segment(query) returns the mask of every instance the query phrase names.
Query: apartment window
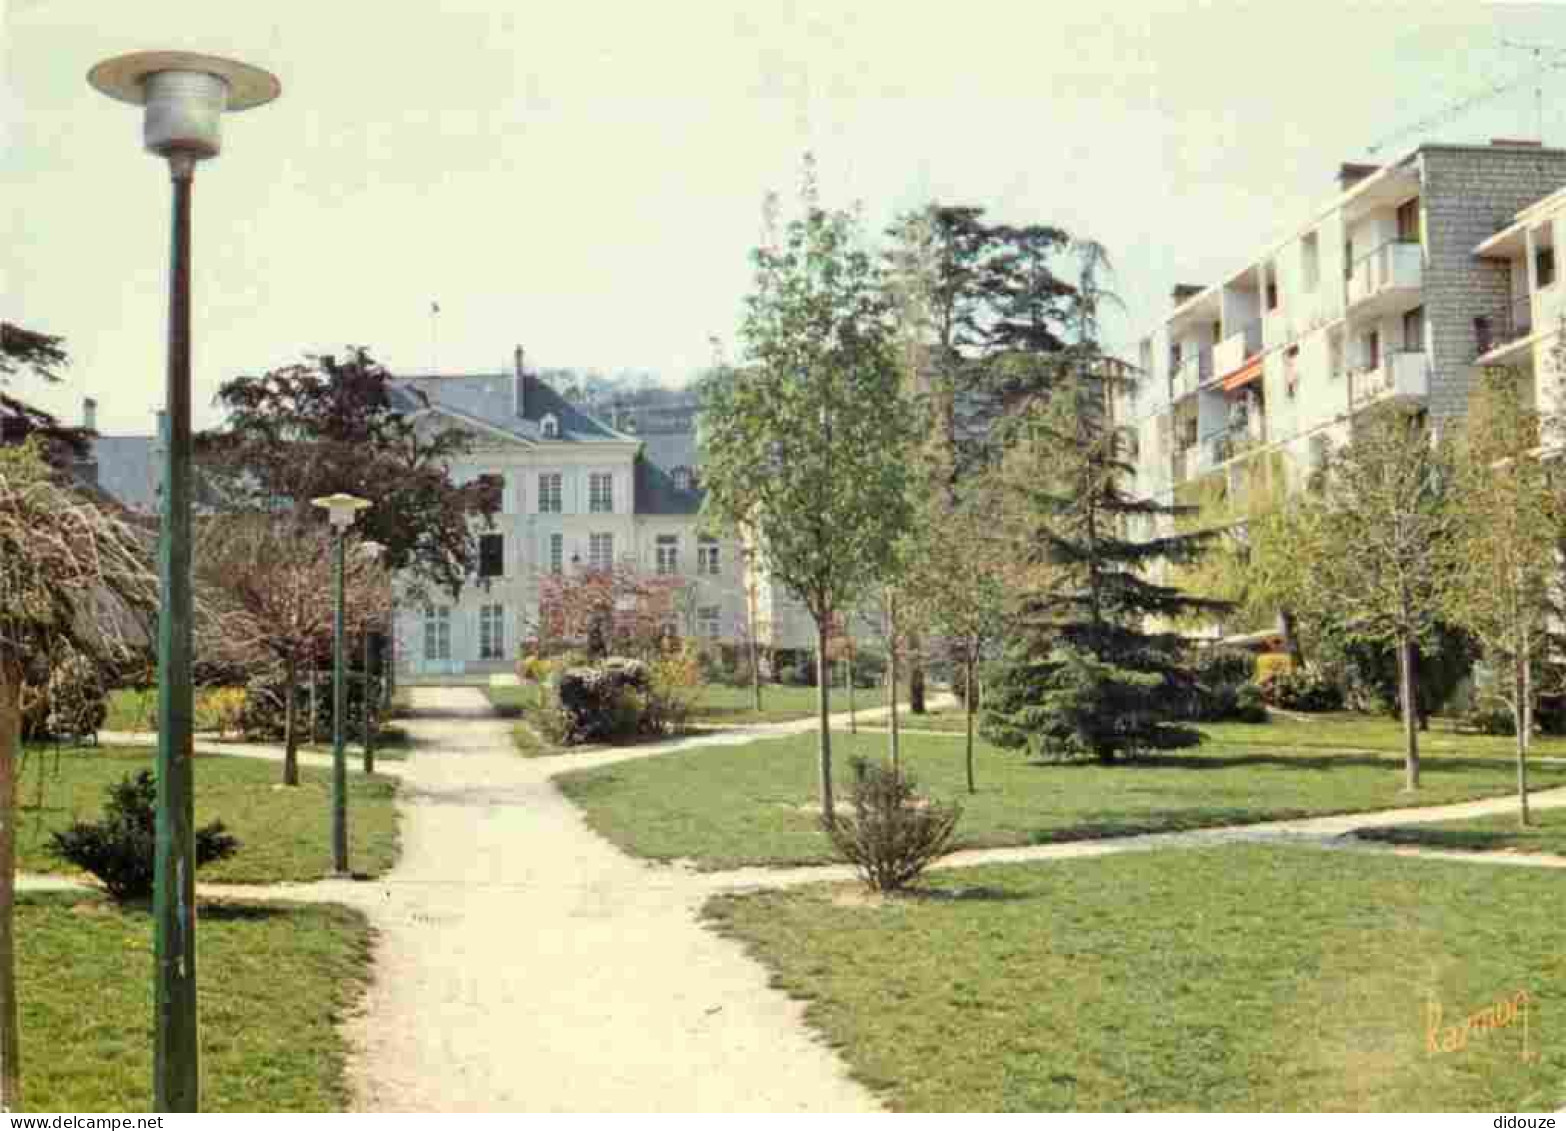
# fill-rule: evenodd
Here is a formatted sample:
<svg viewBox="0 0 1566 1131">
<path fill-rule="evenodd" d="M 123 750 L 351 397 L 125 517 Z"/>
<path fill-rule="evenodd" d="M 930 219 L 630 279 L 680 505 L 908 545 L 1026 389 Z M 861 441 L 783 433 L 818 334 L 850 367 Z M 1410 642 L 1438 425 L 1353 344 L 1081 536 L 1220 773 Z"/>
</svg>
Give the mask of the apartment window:
<svg viewBox="0 0 1566 1131">
<path fill-rule="evenodd" d="M 1416 197 L 1398 207 L 1396 215 L 1398 241 L 1406 242 L 1421 242 L 1420 198 Z"/>
<path fill-rule="evenodd" d="M 1404 350 L 1408 352 L 1424 352 L 1425 346 L 1425 326 L 1423 308 L 1419 306 L 1403 315 L 1403 322 Z"/>
<path fill-rule="evenodd" d="M 589 567 L 596 570 L 608 570 L 614 565 L 613 533 L 592 533 L 589 537 Z"/>
<path fill-rule="evenodd" d="M 538 478 L 538 513 L 562 513 L 562 475 L 558 473 L 541 473 Z"/>
<path fill-rule="evenodd" d="M 1308 294 L 1315 291 L 1319 283 L 1320 271 L 1319 240 L 1316 232 L 1312 232 L 1304 235 L 1301 246 L 1302 278 L 1303 288 Z"/>
<path fill-rule="evenodd" d="M 692 476 L 690 468 L 680 465 L 673 470 L 672 477 L 675 488 L 680 491 L 689 491 L 692 486 Z"/>
<path fill-rule="evenodd" d="M 480 578 L 492 578 L 504 576 L 504 535 L 499 533 L 486 533 L 479 536 L 479 568 L 478 573 Z"/>
<path fill-rule="evenodd" d="M 658 535 L 656 541 L 656 572 L 661 575 L 672 575 L 678 573 L 678 537 L 674 535 Z"/>
<path fill-rule="evenodd" d="M 541 420 L 541 433 L 543 438 L 556 440 L 559 436 L 559 423 L 557 417 L 553 414 L 545 414 Z"/>
<path fill-rule="evenodd" d="M 714 576 L 718 575 L 720 571 L 720 548 L 718 542 L 714 539 L 702 537 L 698 545 L 698 574 Z"/>
<path fill-rule="evenodd" d="M 1537 289 L 1542 289 L 1552 285 L 1555 280 L 1555 260 L 1552 246 L 1537 248 L 1535 253 L 1536 283 Z"/>
<path fill-rule="evenodd" d="M 1275 311 L 1279 305 L 1279 291 L 1275 264 L 1269 263 L 1265 269 L 1265 306 L 1268 311 Z"/>
<path fill-rule="evenodd" d="M 434 607 L 426 606 L 425 610 L 424 625 L 424 656 L 426 660 L 449 661 L 451 657 L 451 609 L 447 607 Z"/>
<path fill-rule="evenodd" d="M 551 533 L 548 540 L 548 565 L 550 574 L 562 575 L 564 562 L 563 551 L 563 533 Z"/>
<path fill-rule="evenodd" d="M 504 632 L 504 606 L 497 604 L 481 605 L 479 624 L 480 631 L 479 658 L 483 660 L 496 660 L 505 658 Z"/>
<path fill-rule="evenodd" d="M 592 473 L 589 477 L 589 513 L 613 513 L 613 477 L 611 473 Z"/>
<path fill-rule="evenodd" d="M 1379 330 L 1370 330 L 1365 337 L 1365 360 L 1366 368 L 1372 370 L 1379 369 L 1381 362 L 1381 343 Z"/>
<path fill-rule="evenodd" d="M 721 625 L 721 606 L 699 606 L 697 612 L 697 626 L 699 635 L 711 638 L 715 638 L 720 635 Z"/>
</svg>

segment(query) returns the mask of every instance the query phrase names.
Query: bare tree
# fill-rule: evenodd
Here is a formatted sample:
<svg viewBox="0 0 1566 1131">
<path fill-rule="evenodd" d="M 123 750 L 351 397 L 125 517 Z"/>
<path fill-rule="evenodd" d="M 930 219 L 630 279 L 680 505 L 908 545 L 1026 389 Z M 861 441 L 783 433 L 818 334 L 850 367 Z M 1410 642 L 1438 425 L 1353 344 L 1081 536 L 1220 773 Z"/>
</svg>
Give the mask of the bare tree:
<svg viewBox="0 0 1566 1131">
<path fill-rule="evenodd" d="M 334 603 L 332 534 L 318 525 L 298 522 L 288 515 L 249 514 L 214 517 L 201 526 L 196 549 L 196 573 L 205 597 L 206 614 L 197 621 L 202 656 L 250 666 L 275 662 L 282 669 L 284 686 L 284 784 L 298 785 L 296 701 L 294 692 L 302 666 L 328 652 L 332 640 Z M 345 555 L 345 632 L 356 637 L 386 622 L 392 591 L 384 566 L 358 551 L 354 543 Z"/>
<path fill-rule="evenodd" d="M 71 655 L 105 666 L 119 663 L 147 644 L 147 624 L 159 598 L 145 539 L 136 530 L 61 482 L 45 462 L 43 440 L 34 438 L 18 448 L 0 449 L 0 1106 L 13 1111 L 21 1108 L 19 1011 L 15 977 L 14 912 L 16 797 L 24 669 L 41 657 L 56 663 Z"/>
</svg>

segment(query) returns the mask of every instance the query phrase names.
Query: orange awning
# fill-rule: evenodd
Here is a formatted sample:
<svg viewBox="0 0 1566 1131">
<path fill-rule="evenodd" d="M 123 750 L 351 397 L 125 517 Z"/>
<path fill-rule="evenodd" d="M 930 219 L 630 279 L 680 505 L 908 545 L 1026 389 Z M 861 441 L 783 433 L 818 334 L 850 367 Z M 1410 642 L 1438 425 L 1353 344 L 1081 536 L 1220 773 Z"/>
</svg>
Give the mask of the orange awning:
<svg viewBox="0 0 1566 1131">
<path fill-rule="evenodd" d="M 1225 377 L 1222 382 L 1222 389 L 1226 392 L 1230 392 L 1240 388 L 1261 376 L 1263 371 L 1263 357 L 1256 357 Z"/>
</svg>

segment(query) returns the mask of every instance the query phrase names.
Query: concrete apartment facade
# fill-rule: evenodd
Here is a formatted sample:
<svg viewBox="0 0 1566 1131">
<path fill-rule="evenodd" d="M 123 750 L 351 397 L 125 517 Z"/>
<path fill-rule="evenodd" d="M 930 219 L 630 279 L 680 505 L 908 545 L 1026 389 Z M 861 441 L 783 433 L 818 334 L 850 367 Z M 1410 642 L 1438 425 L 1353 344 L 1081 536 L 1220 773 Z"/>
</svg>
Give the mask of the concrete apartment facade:
<svg viewBox="0 0 1566 1131">
<path fill-rule="evenodd" d="M 1516 141 L 1484 146 L 1427 145 L 1383 166 L 1343 165 L 1337 194 L 1288 237 L 1262 250 L 1238 271 L 1211 285 L 1176 288 L 1169 318 L 1138 344 L 1139 381 L 1116 399 L 1115 415 L 1134 435 L 1135 493 L 1166 501 L 1195 502 L 1207 488 L 1243 493 L 1260 469 L 1280 467 L 1296 483 L 1346 439 L 1353 415 L 1379 403 L 1395 402 L 1439 421 L 1464 414 L 1475 375 L 1483 365 L 1532 361 L 1544 350 L 1542 327 L 1555 318 L 1553 245 L 1566 208 L 1566 151 Z"/>
</svg>

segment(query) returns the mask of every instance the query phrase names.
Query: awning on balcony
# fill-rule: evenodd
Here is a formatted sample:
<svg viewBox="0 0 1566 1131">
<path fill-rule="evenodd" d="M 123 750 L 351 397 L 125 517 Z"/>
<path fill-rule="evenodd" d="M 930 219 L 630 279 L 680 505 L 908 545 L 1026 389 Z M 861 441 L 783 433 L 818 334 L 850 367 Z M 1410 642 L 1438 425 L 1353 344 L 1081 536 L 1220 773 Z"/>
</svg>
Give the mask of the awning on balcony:
<svg viewBox="0 0 1566 1131">
<path fill-rule="evenodd" d="M 1223 391 L 1230 392 L 1243 387 L 1261 376 L 1263 372 L 1263 358 L 1256 357 L 1225 377 L 1222 382 Z"/>
</svg>

